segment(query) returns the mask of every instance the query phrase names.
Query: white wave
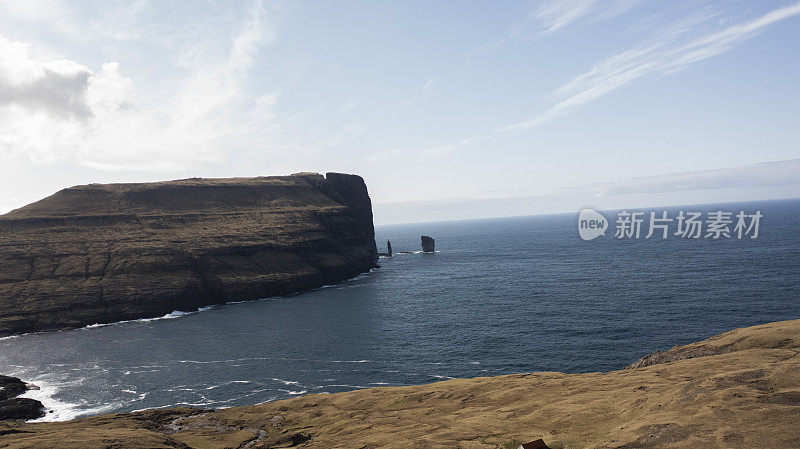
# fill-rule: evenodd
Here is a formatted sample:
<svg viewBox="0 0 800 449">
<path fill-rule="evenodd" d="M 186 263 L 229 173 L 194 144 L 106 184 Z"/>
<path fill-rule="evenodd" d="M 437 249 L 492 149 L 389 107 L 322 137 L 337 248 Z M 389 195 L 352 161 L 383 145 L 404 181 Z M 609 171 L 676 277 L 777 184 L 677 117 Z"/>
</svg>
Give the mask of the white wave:
<svg viewBox="0 0 800 449">
<path fill-rule="evenodd" d="M 85 326 L 80 329 L 92 329 L 128 323 L 137 323 L 135 322 L 144 323 L 162 320 L 178 318 L 184 316 L 206 311 L 213 309 L 214 305 L 199 308 L 193 311 L 183 311 L 175 310 L 161 317 L 145 318 L 130 320 L 126 320 L 109 323 L 97 323 Z"/>
<path fill-rule="evenodd" d="M 199 308 L 193 311 L 182 311 L 176 310 L 161 317 L 151 318 L 137 319 L 132 321 L 143 322 L 147 322 L 168 319 L 172 319 L 177 318 L 188 315 L 202 312 L 207 311 L 213 309 L 214 305 Z"/>
<path fill-rule="evenodd" d="M 28 422 L 51 422 L 72 420 L 82 416 L 98 414 L 119 408 L 123 404 L 117 403 L 106 404 L 93 407 L 86 407 L 86 403 L 73 403 L 60 400 L 55 397 L 59 390 L 57 383 L 49 383 L 41 377 L 37 379 L 33 379 L 31 383 L 38 386 L 39 389 L 29 390 L 24 394 L 20 396 L 37 400 L 41 402 L 47 411 L 46 415 L 42 417 Z"/>
<path fill-rule="evenodd" d="M 357 385 L 343 384 L 329 384 L 321 386 L 324 387 L 337 387 L 344 388 L 361 389 L 365 389 L 369 388 L 369 387 Z"/>
<path fill-rule="evenodd" d="M 304 394 L 308 392 L 308 390 L 300 390 L 296 391 L 290 390 L 279 389 L 279 391 L 285 392 L 289 394 L 290 395 L 300 395 Z"/>
<path fill-rule="evenodd" d="M 219 384 L 214 385 L 204 388 L 207 390 L 211 390 L 230 385 L 235 384 L 247 384 L 251 383 L 251 381 L 245 380 L 235 380 L 233 381 L 226 382 Z"/>
<path fill-rule="evenodd" d="M 271 380 L 281 383 L 288 386 L 289 385 L 300 385 L 300 383 L 296 381 L 291 381 L 275 378 L 271 378 Z"/>
</svg>

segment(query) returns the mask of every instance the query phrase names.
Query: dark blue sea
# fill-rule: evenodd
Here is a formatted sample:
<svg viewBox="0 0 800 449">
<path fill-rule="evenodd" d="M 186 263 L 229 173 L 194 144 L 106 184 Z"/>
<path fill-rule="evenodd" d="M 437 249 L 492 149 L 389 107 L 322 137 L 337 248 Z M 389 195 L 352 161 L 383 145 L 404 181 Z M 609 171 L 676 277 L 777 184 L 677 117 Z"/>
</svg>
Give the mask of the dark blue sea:
<svg viewBox="0 0 800 449">
<path fill-rule="evenodd" d="M 199 312 L 174 314 L 161 318 L 0 339 L 0 373 L 19 376 L 43 388 L 30 394 L 56 410 L 45 419 L 65 419 L 89 414 L 181 405 L 224 407 L 259 403 L 311 393 L 331 393 L 369 387 L 428 383 L 444 379 L 537 371 L 590 372 L 620 369 L 649 352 L 695 341 L 733 328 L 800 317 L 800 200 L 667 208 L 672 218 L 681 210 L 762 212 L 758 238 L 686 239 L 676 237 L 644 239 L 646 227 L 639 239 L 615 239 L 613 229 L 591 242 L 578 238 L 576 214 L 570 214 L 376 227 L 379 248 L 383 251 L 388 237 L 396 251 L 419 251 L 422 233 L 436 238 L 437 253 L 402 254 L 380 260 L 381 268 L 340 284 L 292 296 L 213 307 Z M 614 227 L 615 212 L 605 212 Z"/>
</svg>

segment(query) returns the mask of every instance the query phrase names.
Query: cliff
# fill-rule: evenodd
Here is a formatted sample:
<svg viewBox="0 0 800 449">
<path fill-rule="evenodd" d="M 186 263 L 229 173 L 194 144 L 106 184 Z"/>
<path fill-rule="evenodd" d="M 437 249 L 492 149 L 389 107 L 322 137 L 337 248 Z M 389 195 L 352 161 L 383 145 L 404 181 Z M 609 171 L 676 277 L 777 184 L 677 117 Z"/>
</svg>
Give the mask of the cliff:
<svg viewBox="0 0 800 449">
<path fill-rule="evenodd" d="M 69 422 L 36 424 L 0 423 L 0 446 L 11 448 L 272 448 L 298 446 L 314 448 L 412 448 L 515 449 L 520 443 L 542 438 L 550 448 L 800 448 L 800 326 L 800 319 L 740 329 L 668 351 L 644 366 L 605 373 L 569 374 L 551 372 L 509 375 L 489 378 L 459 379 L 418 386 L 377 388 L 326 395 L 318 394 L 246 407 L 237 407 L 215 411 L 179 408 L 92 417 Z"/>
<path fill-rule="evenodd" d="M 377 253 L 374 238 L 371 203 L 364 180 L 359 176 L 333 173 L 325 175 L 306 173 L 291 176 L 220 179 L 194 179 L 153 183 L 74 186 L 0 217 L 0 335 L 67 328 L 132 319 L 162 316 L 174 310 L 193 310 L 207 305 L 295 293 L 349 278 L 376 267 Z"/>
</svg>

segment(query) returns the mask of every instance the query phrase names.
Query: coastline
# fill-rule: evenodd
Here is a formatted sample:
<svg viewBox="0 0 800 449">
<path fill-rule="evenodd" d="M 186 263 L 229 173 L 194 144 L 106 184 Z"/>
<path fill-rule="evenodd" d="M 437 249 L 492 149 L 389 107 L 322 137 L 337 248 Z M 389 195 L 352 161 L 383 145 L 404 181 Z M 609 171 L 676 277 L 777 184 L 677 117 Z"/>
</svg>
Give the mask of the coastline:
<svg viewBox="0 0 800 449">
<path fill-rule="evenodd" d="M 56 398 L 61 388 L 69 381 L 48 379 L 47 376 L 26 376 L 26 373 L 7 370 L 3 374 L 23 378 L 31 385 L 35 385 L 36 389 L 31 389 L 19 395 L 20 398 L 27 398 L 36 400 L 42 403 L 46 412 L 44 416 L 27 422 L 62 422 L 96 415 L 113 410 L 117 404 L 102 405 L 86 409 L 84 404 L 62 401 Z M 224 304 L 202 307 L 192 311 L 174 311 L 163 316 L 152 318 L 144 318 L 106 323 L 91 324 L 80 328 L 49 331 L 41 331 L 0 337 L 0 341 L 16 339 L 23 336 L 44 333 L 52 333 L 71 332 L 102 327 L 114 326 L 129 323 L 145 323 L 162 320 L 176 319 L 210 310 L 214 308 L 259 301 L 269 301 L 302 294 L 312 291 L 340 286 L 350 281 L 358 280 L 370 275 L 377 267 L 336 283 L 328 284 L 310 290 L 299 292 L 284 296 L 275 296 L 250 300 L 229 302 Z M 159 409 L 176 407 L 168 405 L 154 408 Z M 148 408 L 136 411 L 153 410 Z M 283 381 L 291 384 L 297 382 Z"/>
<path fill-rule="evenodd" d="M 0 429 L 7 447 L 101 447 L 112 438 L 119 447 L 287 447 L 301 444 L 306 447 L 408 447 L 410 440 L 418 447 L 503 448 L 542 437 L 550 447 L 577 448 L 690 447 L 793 447 L 800 444 L 800 379 L 795 375 L 800 369 L 800 319 L 738 329 L 659 353 L 656 363 L 604 373 L 569 374 L 548 372 L 448 380 L 431 384 L 402 387 L 380 387 L 335 394 L 315 394 L 257 405 L 214 410 L 179 408 L 97 416 L 65 422 L 49 423 L 2 423 Z"/>
<path fill-rule="evenodd" d="M 289 295 L 310 290 L 366 273 L 377 265 L 371 203 L 364 180 L 358 175 L 301 173 L 296 175 L 253 178 L 197 179 L 131 184 L 95 184 L 68 188 L 46 198 L 0 216 L 0 233 L 4 237 L 0 247 L 0 336 L 84 327 L 88 325 L 162 317 L 174 311 L 187 311 L 230 302 Z"/>
</svg>

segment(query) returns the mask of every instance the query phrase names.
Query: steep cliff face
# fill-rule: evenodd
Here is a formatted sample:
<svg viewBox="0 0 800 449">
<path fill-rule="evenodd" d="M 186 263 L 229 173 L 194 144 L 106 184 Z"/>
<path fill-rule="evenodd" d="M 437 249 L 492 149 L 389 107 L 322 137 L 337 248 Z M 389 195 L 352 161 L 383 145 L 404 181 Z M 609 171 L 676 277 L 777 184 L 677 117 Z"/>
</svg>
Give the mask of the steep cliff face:
<svg viewBox="0 0 800 449">
<path fill-rule="evenodd" d="M 194 179 L 155 183 L 75 186 L 0 217 L 0 335 L 66 328 L 138 318 L 161 316 L 174 310 L 191 310 L 213 304 L 288 294 L 343 280 L 375 267 L 377 258 L 370 200 L 364 180 L 360 176 L 332 173 L 325 175 L 306 173 L 282 177 L 215 179 Z"/>
</svg>

